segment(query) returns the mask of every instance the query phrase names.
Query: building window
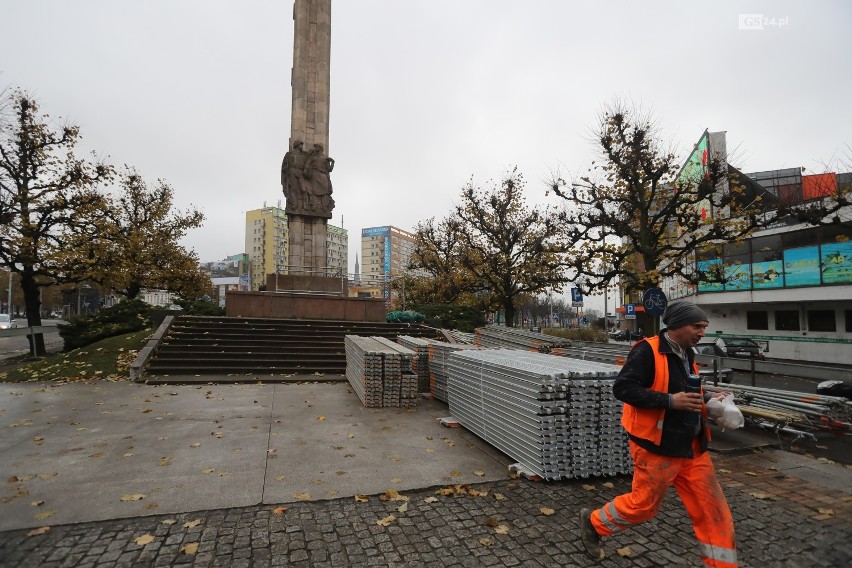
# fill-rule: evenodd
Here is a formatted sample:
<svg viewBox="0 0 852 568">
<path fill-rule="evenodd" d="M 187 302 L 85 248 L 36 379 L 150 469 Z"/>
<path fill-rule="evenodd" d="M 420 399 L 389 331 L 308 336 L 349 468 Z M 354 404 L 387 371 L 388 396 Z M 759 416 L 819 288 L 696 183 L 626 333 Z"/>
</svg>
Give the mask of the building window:
<svg viewBox="0 0 852 568">
<path fill-rule="evenodd" d="M 777 310 L 775 313 L 775 330 L 792 331 L 796 331 L 800 330 L 799 317 L 799 312 L 796 310 Z"/>
<path fill-rule="evenodd" d="M 831 332 L 836 332 L 836 323 L 834 310 L 808 310 L 807 313 L 808 328 L 810 331 Z"/>
<path fill-rule="evenodd" d="M 845 331 L 848 332 L 852 332 L 852 310 L 845 310 Z"/>
<path fill-rule="evenodd" d="M 747 311 L 747 328 L 757 330 L 768 330 L 768 312 L 764 311 Z"/>
</svg>

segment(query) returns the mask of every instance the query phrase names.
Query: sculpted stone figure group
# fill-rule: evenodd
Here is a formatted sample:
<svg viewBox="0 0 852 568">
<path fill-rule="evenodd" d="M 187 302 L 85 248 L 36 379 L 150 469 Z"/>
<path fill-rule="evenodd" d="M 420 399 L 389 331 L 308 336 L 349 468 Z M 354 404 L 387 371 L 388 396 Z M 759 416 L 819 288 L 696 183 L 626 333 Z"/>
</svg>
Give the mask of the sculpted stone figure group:
<svg viewBox="0 0 852 568">
<path fill-rule="evenodd" d="M 329 175 L 334 166 L 334 160 L 326 155 L 322 144 L 314 144 L 311 150 L 305 152 L 303 141 L 295 141 L 292 149 L 285 154 L 281 170 L 281 182 L 286 201 L 286 213 L 317 216 L 331 218 L 331 213 L 334 207 L 334 201 L 332 197 L 332 186 Z"/>
</svg>

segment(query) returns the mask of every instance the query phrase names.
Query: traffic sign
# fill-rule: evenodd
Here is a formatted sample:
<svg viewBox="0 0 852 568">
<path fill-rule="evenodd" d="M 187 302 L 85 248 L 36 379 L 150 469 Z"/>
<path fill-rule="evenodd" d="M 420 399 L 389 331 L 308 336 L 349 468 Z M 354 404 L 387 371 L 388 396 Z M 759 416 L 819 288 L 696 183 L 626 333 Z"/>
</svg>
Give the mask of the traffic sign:
<svg viewBox="0 0 852 568">
<path fill-rule="evenodd" d="M 571 288 L 572 307 L 583 307 L 583 297 L 581 293 L 579 288 Z"/>
<path fill-rule="evenodd" d="M 659 287 L 653 287 L 644 291 L 643 296 L 643 305 L 647 314 L 655 317 L 662 316 L 667 305 L 667 299 L 665 294 Z"/>
<path fill-rule="evenodd" d="M 625 309 L 625 319 L 636 319 L 635 309 L 635 305 L 633 304 L 626 304 L 624 305 Z"/>
</svg>

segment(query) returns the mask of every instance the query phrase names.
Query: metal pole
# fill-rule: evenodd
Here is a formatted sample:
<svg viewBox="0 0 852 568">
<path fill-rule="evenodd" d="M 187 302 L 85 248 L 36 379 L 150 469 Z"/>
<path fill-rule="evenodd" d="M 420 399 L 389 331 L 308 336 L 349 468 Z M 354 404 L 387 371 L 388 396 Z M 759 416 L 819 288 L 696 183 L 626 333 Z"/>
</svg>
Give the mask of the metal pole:
<svg viewBox="0 0 852 568">
<path fill-rule="evenodd" d="M 756 386 L 755 366 L 755 362 L 754 358 L 751 358 L 750 361 L 751 384 L 751 386 Z"/>
<path fill-rule="evenodd" d="M 9 274 L 8 300 L 7 303 L 7 315 L 8 313 L 11 321 L 12 315 L 12 309 L 11 311 L 12 306 L 11 301 L 12 303 L 12 281 L 13 273 L 10 267 Z"/>
</svg>

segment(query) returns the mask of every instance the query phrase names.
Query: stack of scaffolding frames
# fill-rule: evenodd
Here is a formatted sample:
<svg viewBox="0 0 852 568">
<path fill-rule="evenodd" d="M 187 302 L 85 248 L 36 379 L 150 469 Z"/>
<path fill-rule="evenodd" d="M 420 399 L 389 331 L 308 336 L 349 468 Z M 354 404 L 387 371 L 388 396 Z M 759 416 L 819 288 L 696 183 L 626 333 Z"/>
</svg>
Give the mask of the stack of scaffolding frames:
<svg viewBox="0 0 852 568">
<path fill-rule="evenodd" d="M 417 392 L 417 378 L 410 369 L 414 355 L 412 351 L 383 338 L 345 335 L 346 378 L 365 407 L 405 407 L 416 406 Z"/>
<path fill-rule="evenodd" d="M 448 374 L 447 363 L 448 356 L 453 352 L 461 350 L 476 350 L 481 348 L 474 345 L 464 344 L 455 344 L 437 341 L 429 341 L 429 390 L 434 398 L 442 401 L 447 402 L 447 378 Z"/>
<path fill-rule="evenodd" d="M 397 338 L 397 342 L 404 347 L 412 350 L 415 354 L 412 363 L 412 371 L 417 375 L 418 385 L 418 390 L 421 394 L 430 392 L 429 381 L 429 347 L 430 341 L 426 339 L 402 335 Z"/>
<path fill-rule="evenodd" d="M 548 353 L 552 350 L 558 348 L 571 347 L 573 343 L 568 339 L 516 328 L 511 328 L 495 325 L 489 325 L 475 330 L 475 344 L 483 347 L 516 349 Z"/>
<path fill-rule="evenodd" d="M 611 395 L 613 381 L 620 368 L 609 364 L 506 349 L 454 352 L 449 357 L 448 400 L 452 417 L 484 440 L 519 462 L 524 469 L 543 478 L 552 480 L 623 474 L 633 471 L 626 434 L 620 424 L 622 404 Z"/>
</svg>

